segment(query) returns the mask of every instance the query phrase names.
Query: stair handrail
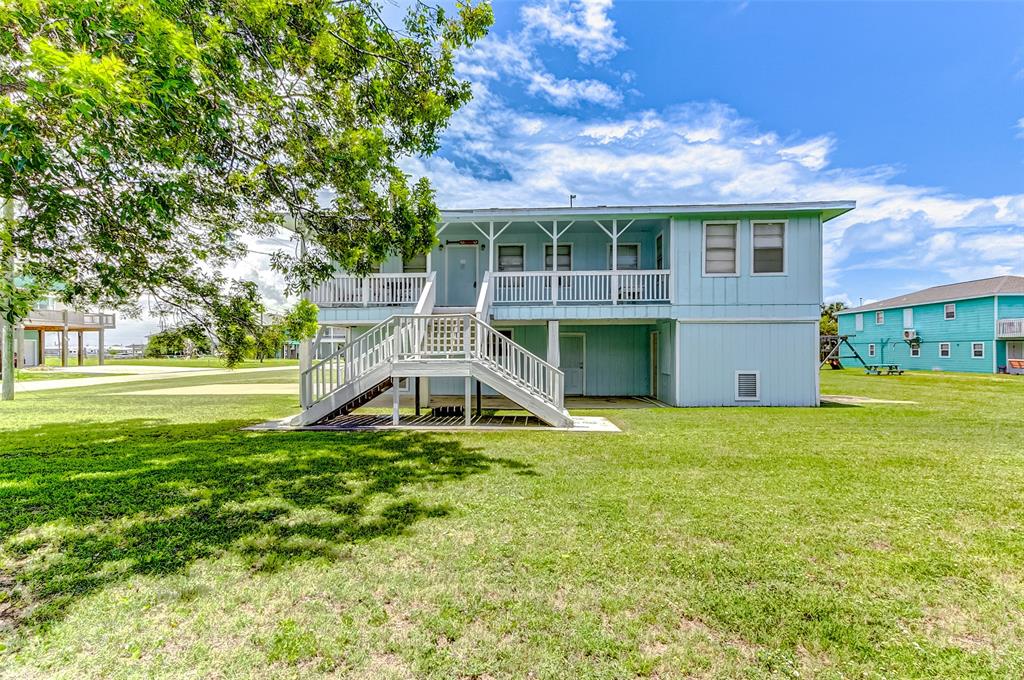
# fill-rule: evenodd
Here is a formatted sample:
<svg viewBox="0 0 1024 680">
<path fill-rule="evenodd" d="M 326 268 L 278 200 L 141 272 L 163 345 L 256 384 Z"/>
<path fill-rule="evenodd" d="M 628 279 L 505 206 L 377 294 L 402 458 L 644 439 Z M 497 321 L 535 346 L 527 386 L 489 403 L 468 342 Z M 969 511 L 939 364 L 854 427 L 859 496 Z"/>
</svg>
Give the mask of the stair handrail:
<svg viewBox="0 0 1024 680">
<path fill-rule="evenodd" d="M 342 385 L 353 380 L 384 363 L 392 361 L 394 353 L 394 343 L 393 338 L 395 317 L 392 316 L 376 325 L 356 338 L 348 341 L 345 346 L 338 349 L 300 373 L 300 391 L 301 405 L 303 409 L 309 408 L 329 395 Z"/>
<path fill-rule="evenodd" d="M 475 318 L 476 328 L 476 358 L 498 372 L 527 385 L 531 390 L 542 395 L 560 409 L 564 409 L 564 372 L 552 364 L 539 357 L 501 333 L 479 318 Z"/>
<path fill-rule="evenodd" d="M 436 297 L 436 271 L 431 271 L 422 290 L 413 314 L 418 315 L 430 315 L 435 305 Z"/>
</svg>

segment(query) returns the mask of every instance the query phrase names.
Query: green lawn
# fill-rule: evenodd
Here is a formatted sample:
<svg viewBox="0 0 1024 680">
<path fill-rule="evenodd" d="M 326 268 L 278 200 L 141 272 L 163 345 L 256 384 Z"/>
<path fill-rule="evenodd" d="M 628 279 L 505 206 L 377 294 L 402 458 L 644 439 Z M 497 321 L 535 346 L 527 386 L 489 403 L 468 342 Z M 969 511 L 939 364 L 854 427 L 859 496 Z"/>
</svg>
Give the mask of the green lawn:
<svg viewBox="0 0 1024 680">
<path fill-rule="evenodd" d="M 217 357 L 201 357 L 193 359 L 177 358 L 155 358 L 123 359 L 107 358 L 105 365 L 142 366 L 175 366 L 187 368 L 203 367 L 212 368 L 226 368 L 224 361 Z M 262 362 L 255 360 L 245 360 L 234 368 L 251 368 L 289 366 L 297 366 L 299 361 L 292 359 L 267 359 Z M 46 366 L 61 366 L 60 357 L 46 357 Z M 98 365 L 98 359 L 93 355 L 92 357 L 86 357 L 84 365 L 89 366 Z M 76 357 L 69 357 L 68 367 L 78 366 Z"/>
<path fill-rule="evenodd" d="M 1007 377 L 927 374 L 883 377 L 824 371 L 823 392 L 916 402 L 800 409 L 661 409 L 600 412 L 623 426 L 624 434 L 523 433 L 245 433 L 239 426 L 296 411 L 292 396 L 118 396 L 124 385 L 26 394 L 0 409 L 0 674 L 12 677 L 287 677 L 329 674 L 358 677 L 824 677 L 1023 677 L 1024 667 L 1024 380 Z M 230 382 L 294 381 L 294 371 L 221 377 Z M 200 384 L 211 377 L 132 383 L 131 390 Z"/>
</svg>

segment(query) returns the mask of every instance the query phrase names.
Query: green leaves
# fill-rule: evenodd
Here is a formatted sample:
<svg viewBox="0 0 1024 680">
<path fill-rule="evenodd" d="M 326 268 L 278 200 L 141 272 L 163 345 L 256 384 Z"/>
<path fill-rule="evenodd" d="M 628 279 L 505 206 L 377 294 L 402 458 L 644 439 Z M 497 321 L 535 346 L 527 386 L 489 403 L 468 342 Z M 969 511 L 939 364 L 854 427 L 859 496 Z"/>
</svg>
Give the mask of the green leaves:
<svg viewBox="0 0 1024 680">
<path fill-rule="evenodd" d="M 7 0 L 0 9 L 0 196 L 14 196 L 20 217 L 9 229 L 10 242 L 28 275 L 65 282 L 60 294 L 69 302 L 123 306 L 149 294 L 162 306 L 215 330 L 222 345 L 240 348 L 253 342 L 257 301 L 241 283 L 234 287 L 216 273 L 244 253 L 245 236 L 266 236 L 288 220 L 302 225 L 307 245 L 301 258 L 284 251 L 272 260 L 295 293 L 332 274 L 337 263 L 361 273 L 390 254 L 421 252 L 432 245 L 437 212 L 428 180 L 411 181 L 400 169 L 401 158 L 431 153 L 452 114 L 471 97 L 468 84 L 454 78 L 454 54 L 484 36 L 492 18 L 489 4 L 459 3 L 451 13 L 423 3 L 412 4 L 399 31 L 385 23 L 371 0 L 293 2 L 286 0 Z"/>
</svg>

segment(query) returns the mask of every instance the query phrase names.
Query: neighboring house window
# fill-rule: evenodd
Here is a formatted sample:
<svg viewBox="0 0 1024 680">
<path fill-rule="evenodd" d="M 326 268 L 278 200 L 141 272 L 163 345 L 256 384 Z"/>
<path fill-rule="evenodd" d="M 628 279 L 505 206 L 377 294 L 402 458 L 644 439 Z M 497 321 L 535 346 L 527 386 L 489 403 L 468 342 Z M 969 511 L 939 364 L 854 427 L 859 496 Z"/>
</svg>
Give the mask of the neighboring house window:
<svg viewBox="0 0 1024 680">
<path fill-rule="evenodd" d="M 756 222 L 752 224 L 753 262 L 753 274 L 780 274 L 785 272 L 785 222 Z"/>
<path fill-rule="evenodd" d="M 956 317 L 956 307 L 955 303 L 949 303 L 944 305 L 944 320 L 954 320 Z"/>
<path fill-rule="evenodd" d="M 876 345 L 873 343 L 868 345 L 868 356 L 871 357 L 875 357 L 876 355 Z"/>
<path fill-rule="evenodd" d="M 403 259 L 403 273 L 426 273 L 426 254 L 420 254 L 408 259 Z"/>
<path fill-rule="evenodd" d="M 861 312 L 855 315 L 855 331 L 863 331 L 864 325 L 864 316 Z"/>
<path fill-rule="evenodd" d="M 659 270 L 663 269 L 664 262 L 663 261 L 663 235 L 659 234 L 655 240 L 655 268 Z"/>
<path fill-rule="evenodd" d="M 947 342 L 939 343 L 939 356 L 942 358 L 950 358 L 950 349 L 951 345 Z"/>
<path fill-rule="evenodd" d="M 985 358 L 985 344 L 982 342 L 973 342 L 972 345 L 972 358 Z"/>
<path fill-rule="evenodd" d="M 884 311 L 877 311 L 875 321 L 876 325 L 884 325 L 885 321 L 885 316 Z"/>
<path fill-rule="evenodd" d="M 522 245 L 498 245 L 498 272 L 520 272 L 525 271 L 525 257 L 524 252 L 526 248 Z"/>
<path fill-rule="evenodd" d="M 639 270 L 639 244 L 618 244 L 617 249 L 617 270 Z M 609 269 L 611 266 L 611 253 L 610 255 L 611 247 L 609 244 L 608 250 L 609 264 Z"/>
<path fill-rule="evenodd" d="M 558 244 L 558 254 L 557 269 L 560 271 L 570 271 L 572 268 L 572 251 L 571 244 Z M 552 271 L 552 245 L 548 243 L 545 247 L 545 271 Z"/>
<path fill-rule="evenodd" d="M 908 308 L 903 310 L 903 324 L 905 329 L 912 329 L 914 325 L 913 318 L 914 316 L 912 308 Z"/>
<path fill-rule="evenodd" d="M 920 357 L 920 345 L 911 345 L 910 350 L 910 357 Z"/>
<path fill-rule="evenodd" d="M 738 274 L 737 265 L 737 243 L 738 223 L 734 222 L 726 223 L 705 223 L 704 244 L 704 275 L 734 275 Z"/>
</svg>

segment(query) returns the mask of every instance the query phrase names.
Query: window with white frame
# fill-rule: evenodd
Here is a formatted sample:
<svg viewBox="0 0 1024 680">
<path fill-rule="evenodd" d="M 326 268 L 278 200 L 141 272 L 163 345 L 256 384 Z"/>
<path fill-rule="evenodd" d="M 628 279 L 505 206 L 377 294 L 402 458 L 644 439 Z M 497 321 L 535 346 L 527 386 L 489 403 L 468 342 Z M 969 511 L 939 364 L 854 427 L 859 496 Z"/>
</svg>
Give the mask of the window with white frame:
<svg viewBox="0 0 1024 680">
<path fill-rule="evenodd" d="M 875 357 L 876 355 L 876 344 L 872 343 L 868 345 L 868 356 L 871 357 Z"/>
<path fill-rule="evenodd" d="M 944 320 L 954 320 L 956 317 L 956 307 L 955 303 L 948 303 L 944 305 Z"/>
<path fill-rule="evenodd" d="M 907 308 L 903 310 L 903 325 L 905 329 L 912 329 L 914 326 L 914 319 L 913 308 Z"/>
<path fill-rule="evenodd" d="M 560 271 L 570 271 L 572 268 L 572 248 L 571 244 L 559 244 L 557 248 L 557 269 Z M 545 244 L 545 261 L 544 265 L 545 271 L 552 271 L 552 244 Z"/>
<path fill-rule="evenodd" d="M 885 321 L 885 315 L 884 311 L 877 311 L 876 314 L 875 321 L 876 325 L 884 325 Z"/>
<path fill-rule="evenodd" d="M 506 244 L 497 246 L 497 264 L 499 272 L 521 272 L 525 271 L 525 247 L 522 245 L 514 245 Z"/>
<path fill-rule="evenodd" d="M 864 327 L 864 316 L 861 312 L 855 315 L 855 331 L 863 331 Z"/>
<path fill-rule="evenodd" d="M 639 270 L 639 244 L 625 244 L 621 243 L 617 245 L 617 261 L 616 265 L 618 270 Z M 611 267 L 611 245 L 609 244 L 608 248 L 609 270 Z"/>
<path fill-rule="evenodd" d="M 985 357 L 985 343 L 981 342 L 972 342 L 972 358 L 980 359 Z"/>
<path fill-rule="evenodd" d="M 920 346 L 919 344 L 915 344 L 910 346 L 910 356 L 915 358 L 920 357 L 921 353 Z"/>
<path fill-rule="evenodd" d="M 939 358 L 949 358 L 951 355 L 951 346 L 949 342 L 943 342 L 939 344 Z"/>
<path fill-rule="evenodd" d="M 752 244 L 753 250 L 752 265 L 754 274 L 781 274 L 785 272 L 785 222 L 753 222 L 752 227 Z"/>
<path fill-rule="evenodd" d="M 655 268 L 659 270 L 664 269 L 663 250 L 663 235 L 659 233 L 655 240 Z"/>
<path fill-rule="evenodd" d="M 403 273 L 426 273 L 427 269 L 426 266 L 426 254 L 420 254 L 407 259 L 403 258 Z"/>
<path fill-rule="evenodd" d="M 737 263 L 737 245 L 738 223 L 734 222 L 710 222 L 704 224 L 704 275 L 734 275 L 738 274 Z"/>
</svg>

